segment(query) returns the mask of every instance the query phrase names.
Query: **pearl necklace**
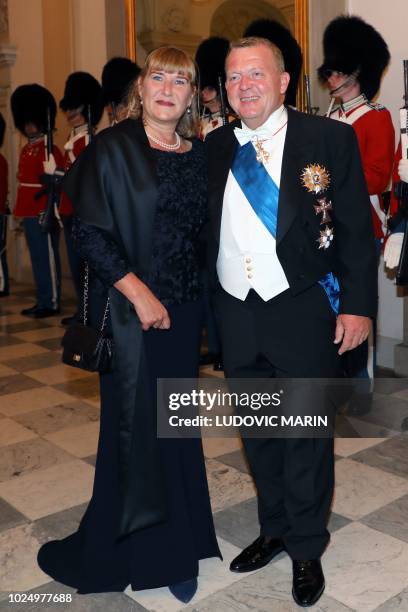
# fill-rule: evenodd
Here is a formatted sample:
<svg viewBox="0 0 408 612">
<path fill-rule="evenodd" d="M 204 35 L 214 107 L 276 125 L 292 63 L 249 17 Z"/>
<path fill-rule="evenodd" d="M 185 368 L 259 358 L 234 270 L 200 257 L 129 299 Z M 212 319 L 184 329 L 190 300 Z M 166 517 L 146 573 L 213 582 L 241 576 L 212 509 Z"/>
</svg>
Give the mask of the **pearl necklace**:
<svg viewBox="0 0 408 612">
<path fill-rule="evenodd" d="M 176 131 L 175 133 L 176 139 L 176 143 L 172 144 L 169 144 L 162 141 L 152 135 L 148 132 L 146 130 L 146 133 L 149 139 L 163 148 L 172 151 L 179 149 L 181 144 L 181 140 L 179 135 Z"/>
</svg>

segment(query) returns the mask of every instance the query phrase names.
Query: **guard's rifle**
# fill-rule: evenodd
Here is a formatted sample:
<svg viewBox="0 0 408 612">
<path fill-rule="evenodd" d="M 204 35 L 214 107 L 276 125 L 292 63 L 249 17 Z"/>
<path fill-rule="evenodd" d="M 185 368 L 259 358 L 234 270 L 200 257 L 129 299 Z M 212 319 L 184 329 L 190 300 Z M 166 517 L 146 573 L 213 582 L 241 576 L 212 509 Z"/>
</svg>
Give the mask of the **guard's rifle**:
<svg viewBox="0 0 408 612">
<path fill-rule="evenodd" d="M 309 114 L 317 114 L 319 107 L 313 107 L 311 101 L 311 96 L 310 79 L 309 75 L 305 74 L 304 77 L 304 81 L 306 97 L 306 113 Z"/>
<path fill-rule="evenodd" d="M 219 74 L 218 78 L 219 100 L 220 98 L 220 110 L 222 121 L 222 123 L 224 126 L 228 124 L 227 109 L 223 84 L 222 76 L 220 75 Z"/>
<path fill-rule="evenodd" d="M 62 170 L 55 168 L 52 174 L 45 173 L 40 176 L 41 182 L 44 186 L 42 190 L 35 194 L 36 201 L 46 194 L 47 200 L 45 210 L 39 213 L 39 222 L 41 229 L 44 233 L 51 233 L 57 226 L 62 227 L 62 223 L 58 211 L 58 207 L 61 189 L 61 184 L 64 173 Z M 53 136 L 51 122 L 50 110 L 47 108 L 46 152 L 46 161 L 49 162 L 53 159 Z"/>
<path fill-rule="evenodd" d="M 92 121 L 91 106 L 92 105 L 88 104 L 87 109 L 87 116 L 86 114 L 87 122 L 87 123 L 88 144 L 90 143 L 93 138 L 93 128 Z"/>
<path fill-rule="evenodd" d="M 405 229 L 399 264 L 397 269 L 396 280 L 396 285 L 404 285 L 408 284 L 408 183 L 400 180 L 395 186 L 394 192 L 399 204 L 399 209 L 397 214 L 400 218 L 400 220 L 405 219 Z M 400 110 L 400 126 L 402 157 L 404 160 L 408 159 L 408 60 L 403 60 L 404 72 L 404 105 Z"/>
</svg>

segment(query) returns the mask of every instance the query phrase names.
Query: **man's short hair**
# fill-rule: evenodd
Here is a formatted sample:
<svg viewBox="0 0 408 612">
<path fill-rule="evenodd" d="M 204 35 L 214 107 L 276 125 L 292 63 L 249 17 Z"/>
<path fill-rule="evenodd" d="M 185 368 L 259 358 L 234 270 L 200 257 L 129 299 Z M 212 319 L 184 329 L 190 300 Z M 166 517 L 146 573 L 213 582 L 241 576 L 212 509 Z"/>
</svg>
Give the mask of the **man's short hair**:
<svg viewBox="0 0 408 612">
<path fill-rule="evenodd" d="M 226 62 L 230 54 L 234 49 L 255 47 L 256 46 L 263 45 L 269 48 L 272 52 L 275 58 L 278 68 L 281 72 L 285 72 L 285 65 L 283 55 L 280 49 L 276 45 L 266 38 L 254 36 L 246 37 L 231 42 L 228 53 L 226 57 Z"/>
</svg>

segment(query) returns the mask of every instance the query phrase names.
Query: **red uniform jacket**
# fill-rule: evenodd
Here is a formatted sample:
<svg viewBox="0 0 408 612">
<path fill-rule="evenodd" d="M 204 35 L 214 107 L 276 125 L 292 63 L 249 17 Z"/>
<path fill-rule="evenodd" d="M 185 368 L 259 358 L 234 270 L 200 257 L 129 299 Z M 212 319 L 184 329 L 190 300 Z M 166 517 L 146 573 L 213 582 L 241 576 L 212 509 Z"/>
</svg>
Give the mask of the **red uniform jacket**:
<svg viewBox="0 0 408 612">
<path fill-rule="evenodd" d="M 366 181 L 369 195 L 378 197 L 380 206 L 382 209 L 382 201 L 381 194 L 386 191 L 391 177 L 393 165 L 395 141 L 394 129 L 390 113 L 384 107 L 365 102 L 342 115 L 340 110 L 335 111 L 331 117 L 344 121 L 352 125 L 357 136 Z M 373 204 L 372 213 L 376 239 L 384 236 L 380 217 Z M 361 115 L 363 107 L 366 112 Z"/>
<path fill-rule="evenodd" d="M 66 143 L 63 164 L 64 171 L 67 172 L 79 155 L 89 142 L 88 134 L 86 130 L 77 134 Z M 73 207 L 71 202 L 65 192 L 62 192 L 60 201 L 59 210 L 60 215 L 73 215 Z"/>
<path fill-rule="evenodd" d="M 48 196 L 44 195 L 36 201 L 35 196 L 42 188 L 40 177 L 44 172 L 43 163 L 46 159 L 46 153 L 45 138 L 42 138 L 32 143 L 27 143 L 23 148 L 20 154 L 17 178 L 19 182 L 15 207 L 13 213 L 17 217 L 31 217 L 36 216 L 45 209 Z M 62 167 L 63 159 L 61 152 L 55 145 L 53 151 L 54 156 L 57 167 Z"/>
<path fill-rule="evenodd" d="M 4 214 L 6 210 L 6 204 L 8 192 L 8 165 L 6 160 L 4 156 L 0 153 L 0 214 Z"/>
</svg>

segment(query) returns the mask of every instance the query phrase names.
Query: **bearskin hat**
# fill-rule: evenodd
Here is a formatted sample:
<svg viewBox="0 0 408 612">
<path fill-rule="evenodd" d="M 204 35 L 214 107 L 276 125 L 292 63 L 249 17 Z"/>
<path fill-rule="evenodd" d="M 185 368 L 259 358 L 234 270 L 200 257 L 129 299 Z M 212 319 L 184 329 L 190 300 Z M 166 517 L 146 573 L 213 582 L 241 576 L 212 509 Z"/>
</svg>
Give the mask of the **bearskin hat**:
<svg viewBox="0 0 408 612">
<path fill-rule="evenodd" d="M 279 48 L 283 56 L 285 67 L 290 76 L 290 80 L 285 99 L 288 105 L 296 106 L 296 95 L 298 83 L 302 67 L 303 58 L 301 48 L 292 34 L 290 30 L 277 21 L 266 19 L 259 19 L 252 22 L 246 29 L 244 33 L 244 37 L 250 37 L 254 36 L 268 39 Z"/>
<path fill-rule="evenodd" d="M 327 70 L 334 70 L 340 71 L 347 75 L 355 73 L 361 88 L 361 92 L 370 100 L 375 97 L 379 89 L 382 75 L 390 60 L 390 54 L 386 43 L 377 30 L 359 17 L 342 15 L 331 21 L 326 28 L 323 39 L 324 62 L 318 70 L 319 79 L 324 82 L 327 80 Z"/>
<path fill-rule="evenodd" d="M 139 66 L 128 58 L 124 57 L 114 57 L 106 63 L 103 69 L 101 79 L 102 83 L 103 99 L 105 105 L 112 103 L 117 105 L 125 103 L 127 96 L 132 85 L 139 75 L 141 70 Z"/>
<path fill-rule="evenodd" d="M 102 116 L 104 107 L 102 97 L 102 88 L 98 81 L 90 73 L 78 71 L 69 75 L 65 83 L 64 96 L 60 101 L 59 106 L 63 111 L 74 110 L 83 107 L 82 115 L 87 118 L 88 107 L 90 107 L 91 119 L 92 126 L 96 126 L 99 122 Z"/>
<path fill-rule="evenodd" d="M 225 61 L 229 48 L 229 41 L 221 37 L 213 36 L 202 41 L 196 52 L 195 59 L 199 70 L 200 84 L 200 91 L 209 86 L 217 91 L 219 86 L 218 81 L 220 75 L 222 78 L 222 83 L 225 84 Z"/>
<path fill-rule="evenodd" d="M 0 112 L 0 147 L 3 145 L 5 132 L 6 125 L 5 122 L 3 115 Z"/>
<path fill-rule="evenodd" d="M 24 134 L 24 126 L 28 123 L 32 123 L 42 132 L 47 131 L 47 115 L 49 110 L 51 129 L 54 129 L 56 113 L 57 109 L 55 100 L 49 90 L 42 86 L 37 84 L 26 84 L 16 88 L 11 97 L 11 109 L 15 125 L 18 130 Z"/>
</svg>

